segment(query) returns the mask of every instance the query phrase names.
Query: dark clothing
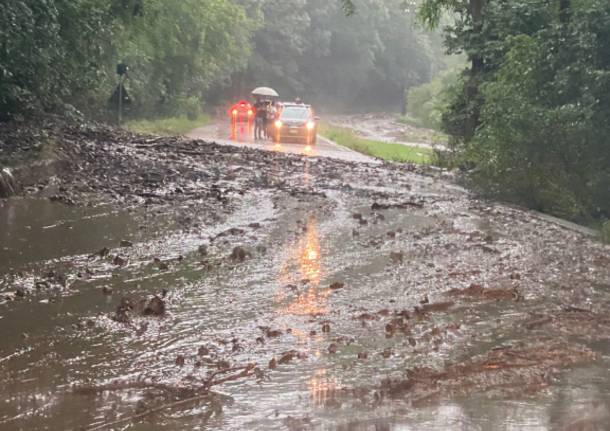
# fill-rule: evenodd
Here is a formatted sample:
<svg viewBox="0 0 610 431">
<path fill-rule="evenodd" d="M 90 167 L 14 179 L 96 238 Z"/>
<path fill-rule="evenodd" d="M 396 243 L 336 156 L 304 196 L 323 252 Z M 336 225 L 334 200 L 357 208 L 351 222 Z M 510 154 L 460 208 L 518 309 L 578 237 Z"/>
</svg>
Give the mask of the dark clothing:
<svg viewBox="0 0 610 431">
<path fill-rule="evenodd" d="M 266 105 L 264 102 L 258 101 L 254 104 L 256 118 L 265 118 L 267 114 Z"/>
<path fill-rule="evenodd" d="M 267 106 L 265 102 L 261 101 L 257 101 L 254 105 L 255 110 L 255 117 L 254 138 L 258 140 L 259 139 L 265 139 L 265 130 L 266 124 L 265 126 L 267 115 Z"/>
</svg>

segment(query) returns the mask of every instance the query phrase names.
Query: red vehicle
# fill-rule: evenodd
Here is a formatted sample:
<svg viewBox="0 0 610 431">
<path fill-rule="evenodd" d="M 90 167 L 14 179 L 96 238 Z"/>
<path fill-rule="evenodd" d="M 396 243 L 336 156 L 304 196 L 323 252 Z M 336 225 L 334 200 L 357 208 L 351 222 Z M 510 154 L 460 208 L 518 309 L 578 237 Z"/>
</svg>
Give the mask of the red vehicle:
<svg viewBox="0 0 610 431">
<path fill-rule="evenodd" d="M 284 103 L 278 117 L 273 126 L 273 138 L 276 143 L 293 141 L 302 142 L 308 145 L 314 145 L 317 141 L 317 122 L 319 118 L 315 116 L 314 112 L 310 105 L 291 103 Z"/>
<path fill-rule="evenodd" d="M 253 123 L 255 115 L 255 110 L 249 102 L 242 100 L 235 104 L 229 109 L 228 114 L 230 118 L 231 126 L 231 139 L 236 139 L 240 138 L 247 139 L 251 136 Z"/>
</svg>

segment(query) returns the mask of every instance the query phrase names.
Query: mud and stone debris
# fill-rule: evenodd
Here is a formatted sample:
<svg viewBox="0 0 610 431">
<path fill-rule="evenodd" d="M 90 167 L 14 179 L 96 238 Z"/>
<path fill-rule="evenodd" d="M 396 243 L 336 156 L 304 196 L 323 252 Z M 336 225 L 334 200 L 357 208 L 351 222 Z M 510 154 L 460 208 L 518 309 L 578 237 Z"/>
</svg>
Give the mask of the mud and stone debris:
<svg viewBox="0 0 610 431">
<path fill-rule="evenodd" d="M 610 284 L 610 249 L 597 241 L 526 212 L 477 198 L 425 168 L 391 163 L 370 164 L 220 145 L 196 140 L 139 136 L 97 125 L 66 125 L 50 130 L 53 160 L 35 172 L 16 163 L 12 169 L 23 199 L 45 200 L 51 210 L 69 208 L 68 215 L 42 225 L 58 243 L 58 252 L 3 269 L 0 275 L 1 332 L 8 353 L 0 352 L 0 384 L 8 389 L 7 403 L 0 408 L 0 427 L 8 421 L 29 430 L 41 411 L 19 400 L 41 399 L 53 391 L 53 404 L 44 410 L 44 422 L 74 424 L 73 429 L 88 428 L 113 405 L 123 418 L 141 407 L 156 405 L 146 397 L 187 395 L 160 387 L 202 389 L 207 381 L 220 383 L 245 371 L 226 372 L 236 364 L 259 363 L 247 373 L 258 378 L 256 386 L 237 380 L 221 389 L 235 396 L 236 403 L 226 405 L 225 420 L 235 429 L 246 429 L 253 423 L 275 426 L 284 417 L 311 417 L 315 424 L 331 428 L 351 423 L 354 411 L 371 420 L 389 412 L 412 419 L 416 408 L 443 401 L 460 402 L 479 395 L 521 400 L 530 393 L 537 412 L 546 412 L 541 391 L 559 399 L 575 386 L 591 389 L 606 405 L 607 375 L 594 373 L 607 369 L 608 291 Z M 103 392 L 105 396 L 82 400 L 82 412 L 68 408 L 73 401 L 55 390 L 76 378 Z M 87 231 L 87 240 L 76 249 L 59 250 L 72 228 L 120 210 L 112 230 L 105 221 Z M 181 406 L 174 415 L 153 415 L 145 423 L 154 429 L 196 427 L 188 406 Z M 155 387 L 140 392 L 136 375 Z M 40 369 L 53 369 L 53 382 L 41 378 Z M 21 313 L 31 309 L 38 319 L 19 320 Z M 21 151 L 13 139 L 14 152 L 41 156 L 35 150 Z M 320 414 L 319 406 L 327 406 L 333 414 Z M 103 384 L 112 376 L 116 391 Z M 298 399 L 299 415 L 290 409 Z M 559 424 L 578 423 L 578 417 Z M 29 333 L 26 344 L 19 334 Z"/>
<path fill-rule="evenodd" d="M 574 344 L 564 344 L 549 340 L 542 340 L 526 345 L 499 346 L 478 357 L 458 363 L 448 365 L 442 369 L 420 368 L 406 370 L 406 379 L 384 381 L 380 387 L 380 393 L 391 398 L 408 396 L 414 404 L 440 400 L 448 396 L 466 396 L 474 392 L 481 393 L 496 391 L 501 394 L 509 390 L 515 391 L 522 390 L 529 393 L 534 393 L 546 388 L 550 383 L 553 376 L 557 375 L 560 369 L 591 361 L 597 358 L 598 354 L 586 347 Z"/>
<path fill-rule="evenodd" d="M 601 313 L 594 311 L 571 306 L 564 306 L 561 310 L 538 314 L 534 313 L 527 319 L 522 324 L 526 329 L 532 331 L 541 330 L 546 331 L 551 330 L 559 334 L 573 336 L 577 336 L 586 339 L 594 339 L 599 340 L 606 339 L 610 339 L 610 316 L 606 313 Z"/>
<path fill-rule="evenodd" d="M 111 318 L 115 321 L 121 323 L 131 323 L 134 316 L 147 316 L 162 317 L 166 315 L 166 302 L 161 296 L 155 295 L 149 298 L 134 299 L 125 297 L 121 298 L 120 302 Z"/>
<path fill-rule="evenodd" d="M 232 251 L 230 257 L 231 260 L 238 263 L 241 263 L 248 259 L 252 257 L 252 254 L 242 246 L 236 246 Z"/>
<path fill-rule="evenodd" d="M 512 288 L 485 288 L 479 284 L 473 283 L 467 288 L 463 289 L 455 288 L 447 292 L 447 296 L 477 299 L 496 300 L 502 300 L 511 299 L 517 301 L 523 298 L 516 287 Z"/>
</svg>

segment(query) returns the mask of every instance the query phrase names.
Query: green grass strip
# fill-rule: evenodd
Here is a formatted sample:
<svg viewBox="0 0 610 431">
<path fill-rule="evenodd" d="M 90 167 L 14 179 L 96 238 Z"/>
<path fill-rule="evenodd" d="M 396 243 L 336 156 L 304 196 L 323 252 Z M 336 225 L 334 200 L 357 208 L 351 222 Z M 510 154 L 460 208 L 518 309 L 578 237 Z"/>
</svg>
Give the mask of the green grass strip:
<svg viewBox="0 0 610 431">
<path fill-rule="evenodd" d="M 185 116 L 181 117 L 165 118 L 150 120 L 135 120 L 125 123 L 124 127 L 129 130 L 138 133 L 142 133 L 167 136 L 181 135 L 187 133 L 196 128 L 211 124 L 211 118 L 207 115 L 203 114 L 194 120 L 189 119 Z"/>
<path fill-rule="evenodd" d="M 354 150 L 363 154 L 379 158 L 385 160 L 399 162 L 409 162 L 419 164 L 432 164 L 434 157 L 434 153 L 432 149 L 382 142 L 359 137 L 350 129 L 335 126 L 324 123 L 318 124 L 318 133 L 323 136 L 341 145 Z"/>
</svg>

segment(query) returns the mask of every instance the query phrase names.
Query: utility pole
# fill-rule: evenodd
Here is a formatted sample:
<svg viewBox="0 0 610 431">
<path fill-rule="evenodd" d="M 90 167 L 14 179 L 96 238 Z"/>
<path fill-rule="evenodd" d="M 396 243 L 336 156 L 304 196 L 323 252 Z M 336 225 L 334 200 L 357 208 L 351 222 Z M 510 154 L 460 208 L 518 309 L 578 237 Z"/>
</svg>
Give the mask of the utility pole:
<svg viewBox="0 0 610 431">
<path fill-rule="evenodd" d="M 119 75 L 118 96 L 118 125 L 120 128 L 122 121 L 123 99 L 124 82 L 127 75 L 128 69 L 127 65 L 123 63 L 119 63 L 117 66 L 117 75 Z"/>
</svg>

